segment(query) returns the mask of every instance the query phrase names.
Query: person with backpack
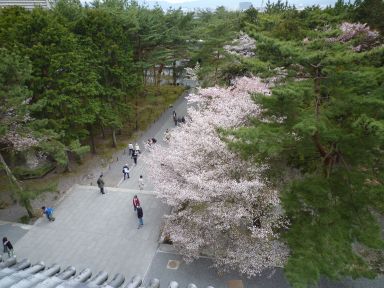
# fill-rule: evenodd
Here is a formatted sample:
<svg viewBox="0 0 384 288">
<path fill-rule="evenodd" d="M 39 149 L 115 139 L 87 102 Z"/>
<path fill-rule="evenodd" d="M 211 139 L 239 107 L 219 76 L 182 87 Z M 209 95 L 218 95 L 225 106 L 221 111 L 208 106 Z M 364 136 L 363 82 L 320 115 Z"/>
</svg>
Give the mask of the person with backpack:
<svg viewBox="0 0 384 288">
<path fill-rule="evenodd" d="M 129 173 L 129 169 L 128 164 L 125 164 L 123 167 L 122 173 L 123 172 L 124 179 L 125 181 L 127 177 L 128 180 L 130 177 Z"/>
<path fill-rule="evenodd" d="M 137 216 L 139 220 L 139 222 L 138 229 L 139 229 L 144 225 L 143 220 L 143 211 L 141 207 L 142 206 L 137 206 L 136 208 L 137 212 Z"/>
<path fill-rule="evenodd" d="M 136 150 L 134 151 L 133 152 L 133 153 L 131 157 L 132 158 L 133 158 L 135 166 L 136 165 L 137 165 L 138 151 Z"/>
<path fill-rule="evenodd" d="M 7 253 L 9 258 L 13 256 L 14 254 L 13 246 L 9 240 L 8 241 L 7 237 L 3 237 L 3 243 L 4 253 Z"/>
<path fill-rule="evenodd" d="M 132 202 L 133 203 L 134 211 L 136 211 L 137 207 L 140 206 L 140 202 L 138 197 L 136 196 L 138 195 L 134 195 Z"/>
<path fill-rule="evenodd" d="M 41 208 L 43 212 L 43 214 L 45 214 L 48 220 L 51 221 L 55 221 L 55 217 L 53 217 L 53 211 L 54 209 L 52 208 L 43 206 L 42 208 L 41 206 Z"/>
<path fill-rule="evenodd" d="M 101 174 L 98 179 L 97 182 L 98 187 L 100 188 L 100 192 L 101 194 L 105 194 L 104 190 L 104 186 L 105 184 L 103 178 L 102 180 L 103 174 Z"/>
</svg>

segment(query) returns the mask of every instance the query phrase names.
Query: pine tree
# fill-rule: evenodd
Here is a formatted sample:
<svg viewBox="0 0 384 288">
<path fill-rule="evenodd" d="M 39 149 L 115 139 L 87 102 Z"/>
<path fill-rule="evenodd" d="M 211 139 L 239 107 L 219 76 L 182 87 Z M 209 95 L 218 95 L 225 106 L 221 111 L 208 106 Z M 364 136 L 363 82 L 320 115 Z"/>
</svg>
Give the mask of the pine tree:
<svg viewBox="0 0 384 288">
<path fill-rule="evenodd" d="M 339 43 L 328 39 L 326 33 L 307 43 L 281 41 L 257 34 L 257 54 L 263 60 L 270 60 L 274 65 L 285 67 L 292 78 L 288 78 L 286 83 L 273 89 L 272 96 L 256 95 L 254 100 L 261 105 L 263 113 L 254 123 L 253 128 L 242 128 L 233 133 L 239 139 L 229 145 L 238 150 L 246 157 L 252 157 L 257 163 L 269 166 L 265 175 L 281 192 L 282 204 L 291 223 L 284 236 L 292 252 L 285 268 L 287 277 L 294 287 L 305 287 L 319 280 L 320 274 L 336 280 L 343 276 L 362 277 L 373 277 L 375 273 L 369 263 L 358 252 L 359 247 L 366 249 L 383 249 L 384 243 L 381 238 L 377 215 L 384 212 L 384 201 L 382 190 L 384 175 L 383 147 L 384 127 L 384 70 L 380 59 L 384 51 L 382 47 L 373 48 L 366 52 L 356 53 L 351 48 L 349 43 Z"/>
</svg>

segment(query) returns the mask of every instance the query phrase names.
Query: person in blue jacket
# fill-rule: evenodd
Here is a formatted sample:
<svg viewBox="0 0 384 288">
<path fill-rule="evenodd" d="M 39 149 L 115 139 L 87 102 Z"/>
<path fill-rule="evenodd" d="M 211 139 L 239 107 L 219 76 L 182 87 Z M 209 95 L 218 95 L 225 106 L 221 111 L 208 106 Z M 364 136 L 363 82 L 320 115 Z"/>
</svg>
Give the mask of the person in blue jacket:
<svg viewBox="0 0 384 288">
<path fill-rule="evenodd" d="M 41 209 L 42 209 L 43 213 L 44 214 L 45 214 L 48 220 L 51 221 L 55 221 L 55 217 L 53 217 L 53 208 L 43 206 Z"/>
</svg>

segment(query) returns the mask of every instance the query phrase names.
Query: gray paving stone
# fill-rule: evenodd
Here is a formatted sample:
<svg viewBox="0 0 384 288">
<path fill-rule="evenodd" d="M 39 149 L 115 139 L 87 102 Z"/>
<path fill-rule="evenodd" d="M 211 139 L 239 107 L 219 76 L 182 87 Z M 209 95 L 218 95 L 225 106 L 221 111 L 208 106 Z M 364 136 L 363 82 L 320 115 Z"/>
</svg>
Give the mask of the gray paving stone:
<svg viewBox="0 0 384 288">
<path fill-rule="evenodd" d="M 15 243 L 19 258 L 28 258 L 33 262 L 43 261 L 47 264 L 59 263 L 63 267 L 73 265 L 79 271 L 84 268 L 90 268 L 94 274 L 100 271 L 107 271 L 111 277 L 116 273 L 122 273 L 127 277 L 131 277 L 137 273 L 143 277 L 158 247 L 159 229 L 162 224 L 162 215 L 169 213 L 169 208 L 165 205 L 150 192 L 141 193 L 137 190 L 117 189 L 109 189 L 108 195 L 101 195 L 98 190 L 91 186 L 80 186 L 76 185 L 55 210 L 56 221 L 50 222 L 45 218 L 40 218 L 24 237 Z M 134 194 L 138 195 L 144 211 L 144 228 L 137 229 L 138 220 L 131 203 Z"/>
</svg>

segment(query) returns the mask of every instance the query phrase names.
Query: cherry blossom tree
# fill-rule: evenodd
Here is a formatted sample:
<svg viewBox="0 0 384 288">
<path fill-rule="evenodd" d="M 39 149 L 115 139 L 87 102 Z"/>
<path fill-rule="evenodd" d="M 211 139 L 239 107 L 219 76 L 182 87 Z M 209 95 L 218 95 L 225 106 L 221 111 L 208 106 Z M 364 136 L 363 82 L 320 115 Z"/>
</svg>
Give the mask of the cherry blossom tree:
<svg viewBox="0 0 384 288">
<path fill-rule="evenodd" d="M 3 154 L 4 151 L 11 153 L 28 150 L 30 148 L 37 145 L 38 141 L 34 136 L 28 124 L 31 120 L 27 107 L 30 99 L 31 93 L 26 86 L 26 82 L 31 76 L 31 66 L 29 60 L 18 55 L 18 54 L 2 48 L 0 50 L 0 57 L 2 60 L 0 64 L 0 168 L 4 169 L 11 183 L 16 187 L 18 199 L 26 209 L 31 218 L 33 215 L 33 210 L 30 202 L 31 196 L 30 191 L 26 191 L 22 185 L 14 175 L 4 159 Z"/>
<path fill-rule="evenodd" d="M 225 45 L 224 48 L 225 51 L 231 54 L 244 57 L 251 57 L 255 55 L 256 43 L 255 39 L 251 38 L 250 36 L 243 32 L 240 32 L 237 39 L 234 39 L 230 45 Z"/>
<path fill-rule="evenodd" d="M 198 81 L 198 74 L 200 70 L 200 66 L 199 62 L 196 62 L 196 64 L 193 68 L 189 67 L 187 67 L 183 70 L 185 70 L 185 78 L 196 81 Z"/>
<path fill-rule="evenodd" d="M 233 85 L 227 88 L 213 87 L 199 90 L 188 97 L 189 104 L 187 121 L 170 132 L 170 139 L 165 146 L 153 145 L 144 160 L 148 167 L 148 171 L 158 196 L 173 207 L 171 215 L 166 216 L 165 232 L 188 262 L 204 254 L 213 257 L 215 266 L 224 271 L 234 269 L 249 276 L 253 276 L 270 267 L 283 266 L 288 253 L 286 246 L 279 240 L 277 232 L 286 226 L 277 192 L 269 187 L 260 174 L 266 167 L 255 167 L 254 163 L 243 159 L 237 154 L 229 149 L 220 131 L 245 125 L 249 122 L 249 115 L 258 116 L 259 108 L 250 97 L 250 93 L 258 93 L 269 94 L 269 87 L 258 78 L 244 78 L 237 78 Z"/>
<path fill-rule="evenodd" d="M 343 22 L 340 26 L 340 29 L 342 33 L 338 36 L 333 38 L 328 38 L 328 42 L 338 42 L 345 43 L 350 41 L 355 40 L 353 44 L 352 50 L 356 52 L 361 52 L 370 49 L 378 44 L 378 39 L 380 35 L 377 31 L 371 30 L 368 24 Z"/>
</svg>

